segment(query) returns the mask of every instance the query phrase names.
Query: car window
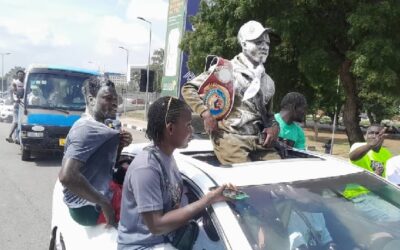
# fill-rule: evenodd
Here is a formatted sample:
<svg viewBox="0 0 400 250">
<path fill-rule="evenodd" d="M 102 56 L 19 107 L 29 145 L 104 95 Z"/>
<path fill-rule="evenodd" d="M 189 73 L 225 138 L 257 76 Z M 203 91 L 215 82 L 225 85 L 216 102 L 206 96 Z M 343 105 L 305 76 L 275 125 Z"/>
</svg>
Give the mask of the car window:
<svg viewBox="0 0 400 250">
<path fill-rule="evenodd" d="M 226 249 L 223 242 L 220 237 L 218 232 L 212 219 L 212 209 L 206 209 L 194 219 L 195 219 L 199 227 L 199 234 L 196 241 L 194 247 L 193 245 L 193 250 L 213 249 L 214 250 L 222 250 Z M 198 200 L 200 195 L 198 191 L 195 187 L 191 186 L 188 181 L 184 181 L 184 186 L 183 203 L 190 203 L 194 202 Z"/>
<path fill-rule="evenodd" d="M 378 245 L 376 249 L 383 249 L 388 244 L 398 244 L 395 249 L 400 249 L 400 193 L 398 188 L 368 173 L 358 173 L 353 175 L 297 182 L 245 187 L 241 188 L 249 197 L 249 198 L 229 204 L 235 214 L 253 249 L 282 249 L 289 250 L 304 247 L 304 249 L 328 249 L 330 244 L 335 245 L 337 249 L 372 249 L 364 246 Z"/>
</svg>

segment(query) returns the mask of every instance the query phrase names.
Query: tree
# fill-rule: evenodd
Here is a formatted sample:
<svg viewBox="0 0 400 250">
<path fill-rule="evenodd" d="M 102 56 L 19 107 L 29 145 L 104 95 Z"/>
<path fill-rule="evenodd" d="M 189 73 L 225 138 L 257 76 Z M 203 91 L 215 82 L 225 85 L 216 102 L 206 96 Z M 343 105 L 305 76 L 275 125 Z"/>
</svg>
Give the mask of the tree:
<svg viewBox="0 0 400 250">
<path fill-rule="evenodd" d="M 161 92 L 161 79 L 163 75 L 164 63 L 164 50 L 163 48 L 159 48 L 153 52 L 153 54 L 151 58 L 152 64 L 151 62 L 150 68 L 155 71 L 155 86 L 154 90 L 157 92 Z"/>
<path fill-rule="evenodd" d="M 371 124 L 381 123 L 383 119 L 391 118 L 398 113 L 398 108 L 400 104 L 400 98 L 381 94 L 377 92 L 369 91 L 367 89 L 363 89 L 360 93 L 360 99 L 363 104 L 363 110 L 365 110 Z"/>
<path fill-rule="evenodd" d="M 8 90 L 9 89 L 13 79 L 17 79 L 17 74 L 16 74 L 18 70 L 25 70 L 24 68 L 19 66 L 16 66 L 11 69 L 4 75 L 3 86 L 0 86 L 1 87 L 3 87 L 0 89 L 4 89 L 4 91 Z M 0 79 L 1 81 L 1 76 Z"/>
<path fill-rule="evenodd" d="M 359 112 L 363 108 L 358 94 L 367 87 L 382 95 L 399 94 L 400 84 L 399 78 L 400 68 L 400 29 L 398 24 L 400 20 L 400 2 L 395 0 L 379 1 L 365 1 L 349 0 L 329 1 L 307 0 L 215 0 L 208 3 L 202 2 L 198 15 L 193 18 L 194 32 L 186 34 L 181 47 L 190 54 L 189 63 L 190 69 L 199 72 L 203 67 L 204 57 L 208 54 L 215 54 L 231 59 L 240 49 L 236 41 L 236 35 L 241 24 L 252 19 L 257 20 L 276 30 L 272 35 L 279 42 L 272 46 L 271 55 L 267 62 L 267 70 L 276 82 L 277 96 L 289 91 L 297 90 L 305 93 L 312 109 L 334 109 L 335 105 L 341 106 L 340 99 L 336 93 L 336 83 L 339 76 L 344 98 L 343 120 L 350 144 L 364 140 L 359 124 Z"/>
</svg>

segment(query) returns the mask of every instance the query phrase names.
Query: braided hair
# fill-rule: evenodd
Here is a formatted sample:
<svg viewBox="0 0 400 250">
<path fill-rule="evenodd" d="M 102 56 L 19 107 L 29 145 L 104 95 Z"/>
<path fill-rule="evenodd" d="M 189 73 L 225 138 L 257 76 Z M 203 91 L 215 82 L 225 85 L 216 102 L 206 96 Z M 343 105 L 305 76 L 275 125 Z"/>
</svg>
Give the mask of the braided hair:
<svg viewBox="0 0 400 250">
<path fill-rule="evenodd" d="M 288 92 L 282 99 L 280 105 L 281 110 L 292 110 L 297 107 L 306 106 L 307 106 L 307 103 L 306 99 L 303 94 L 296 92 Z"/>
<path fill-rule="evenodd" d="M 156 143 L 160 143 L 164 135 L 164 130 L 168 123 L 175 123 L 178 119 L 182 113 L 182 111 L 189 110 L 190 112 L 190 107 L 183 101 L 179 99 L 169 96 L 165 96 L 158 99 L 149 107 L 148 116 L 148 120 L 146 132 L 146 137 Z"/>
</svg>

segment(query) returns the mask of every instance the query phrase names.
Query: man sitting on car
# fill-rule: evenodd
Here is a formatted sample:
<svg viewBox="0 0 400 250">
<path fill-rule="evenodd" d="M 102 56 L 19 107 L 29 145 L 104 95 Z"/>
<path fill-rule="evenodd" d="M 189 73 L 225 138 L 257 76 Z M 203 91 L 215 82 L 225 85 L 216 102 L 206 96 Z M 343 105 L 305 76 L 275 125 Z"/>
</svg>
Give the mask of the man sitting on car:
<svg viewBox="0 0 400 250">
<path fill-rule="evenodd" d="M 117 108 L 117 94 L 115 88 L 114 83 L 110 81 L 103 81 L 96 77 L 92 77 L 84 82 L 83 90 L 86 102 L 86 111 L 79 120 L 75 122 L 67 136 L 61 170 L 59 174 L 59 179 L 64 187 L 64 201 L 68 207 L 71 217 L 78 223 L 82 225 L 89 226 L 95 225 L 105 220 L 106 223 L 111 225 L 116 226 L 116 221 L 114 215 L 114 208 L 111 203 L 113 194 L 110 188 L 110 183 L 112 179 L 112 169 L 116 160 L 118 147 L 122 148 L 130 144 L 132 140 L 131 134 L 125 131 L 121 131 L 111 128 L 105 124 L 107 119 L 115 119 Z"/>
</svg>

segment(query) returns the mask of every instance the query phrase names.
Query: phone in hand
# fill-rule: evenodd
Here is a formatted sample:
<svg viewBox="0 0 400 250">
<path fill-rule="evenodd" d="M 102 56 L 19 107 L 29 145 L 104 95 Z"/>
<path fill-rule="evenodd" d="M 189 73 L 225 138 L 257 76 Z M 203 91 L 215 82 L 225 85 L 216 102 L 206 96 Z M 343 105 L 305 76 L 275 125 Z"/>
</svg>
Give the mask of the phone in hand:
<svg viewBox="0 0 400 250">
<path fill-rule="evenodd" d="M 233 200 L 242 200 L 250 197 L 249 196 L 249 195 L 242 191 L 238 190 L 228 189 L 224 189 L 222 194 L 226 197 Z"/>
</svg>

